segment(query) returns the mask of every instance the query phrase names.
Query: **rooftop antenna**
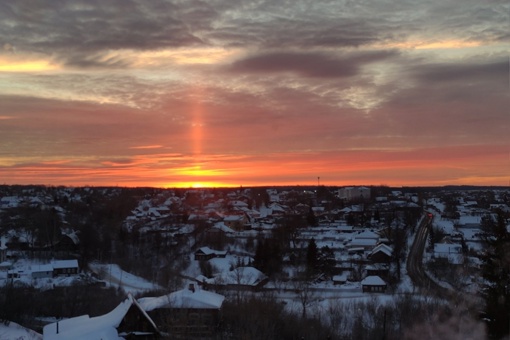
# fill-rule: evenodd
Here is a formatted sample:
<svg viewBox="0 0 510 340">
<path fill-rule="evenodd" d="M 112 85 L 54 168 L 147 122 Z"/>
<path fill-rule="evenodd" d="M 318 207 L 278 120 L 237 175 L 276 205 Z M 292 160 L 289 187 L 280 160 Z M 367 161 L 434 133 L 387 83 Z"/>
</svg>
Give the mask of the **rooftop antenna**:
<svg viewBox="0 0 510 340">
<path fill-rule="evenodd" d="M 318 185 L 319 187 L 320 185 L 320 177 L 317 177 Z"/>
</svg>

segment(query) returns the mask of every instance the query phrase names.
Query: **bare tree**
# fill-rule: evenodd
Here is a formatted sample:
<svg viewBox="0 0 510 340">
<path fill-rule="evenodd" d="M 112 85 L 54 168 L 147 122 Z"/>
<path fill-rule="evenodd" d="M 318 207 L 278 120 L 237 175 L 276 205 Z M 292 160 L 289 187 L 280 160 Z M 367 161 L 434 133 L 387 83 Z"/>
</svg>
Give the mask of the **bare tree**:
<svg viewBox="0 0 510 340">
<path fill-rule="evenodd" d="M 297 297 L 301 305 L 302 309 L 302 318 L 305 319 L 307 318 L 307 310 L 316 299 L 316 295 L 311 286 L 310 282 L 306 280 L 297 280 L 293 282 L 293 287 L 297 295 Z"/>
</svg>

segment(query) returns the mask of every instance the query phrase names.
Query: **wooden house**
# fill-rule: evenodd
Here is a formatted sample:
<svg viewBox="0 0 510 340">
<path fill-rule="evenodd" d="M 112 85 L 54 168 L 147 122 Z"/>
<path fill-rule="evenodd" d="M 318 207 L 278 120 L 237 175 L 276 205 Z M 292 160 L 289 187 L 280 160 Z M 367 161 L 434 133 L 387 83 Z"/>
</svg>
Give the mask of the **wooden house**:
<svg viewBox="0 0 510 340">
<path fill-rule="evenodd" d="M 219 294 L 203 290 L 196 283 L 191 283 L 184 289 L 164 296 L 143 298 L 139 299 L 139 304 L 148 314 L 156 324 L 161 331 L 172 336 L 172 338 L 199 339 L 206 339 L 211 337 L 219 326 L 221 318 L 221 309 L 225 297 Z"/>
<path fill-rule="evenodd" d="M 214 250 L 208 247 L 202 247 L 195 251 L 194 256 L 195 260 L 202 261 L 206 261 L 210 259 L 218 257 L 221 258 L 225 258 L 227 254 L 227 251 L 222 251 Z"/>
<path fill-rule="evenodd" d="M 67 234 L 63 234 L 61 238 L 53 247 L 55 251 L 70 252 L 74 252 L 78 250 L 79 244 L 79 239 L 77 234 L 75 233 L 71 233 Z"/>
<path fill-rule="evenodd" d="M 374 263 L 388 263 L 392 260 L 393 249 L 389 246 L 385 244 L 379 244 L 370 252 L 369 256 L 370 260 Z"/>
<path fill-rule="evenodd" d="M 120 304 L 112 311 L 102 316 L 92 317 L 85 315 L 67 319 L 46 325 L 43 329 L 43 340 L 65 340 L 69 339 L 78 340 L 101 339 L 105 340 L 125 338 L 126 339 L 137 339 L 146 340 L 157 339 L 161 337 L 161 333 L 154 322 L 140 306 L 136 300 L 129 294 L 127 299 Z"/>
</svg>

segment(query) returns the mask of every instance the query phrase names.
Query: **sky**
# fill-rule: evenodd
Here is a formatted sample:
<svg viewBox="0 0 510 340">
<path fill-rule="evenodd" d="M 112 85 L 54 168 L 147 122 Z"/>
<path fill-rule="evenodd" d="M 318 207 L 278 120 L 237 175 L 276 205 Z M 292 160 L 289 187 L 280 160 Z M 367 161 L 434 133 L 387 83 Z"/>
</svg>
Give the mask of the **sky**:
<svg viewBox="0 0 510 340">
<path fill-rule="evenodd" d="M 402 0 L 398 1 L 334 0 L 293 1 L 193 0 L 168 1 L 158 0 L 19 0 L 0 2 L 0 184 L 17 184 L 181 187 L 293 185 L 387 185 L 391 186 L 510 185 L 510 74 L 509 70 L 510 6 L 507 0 Z"/>
</svg>

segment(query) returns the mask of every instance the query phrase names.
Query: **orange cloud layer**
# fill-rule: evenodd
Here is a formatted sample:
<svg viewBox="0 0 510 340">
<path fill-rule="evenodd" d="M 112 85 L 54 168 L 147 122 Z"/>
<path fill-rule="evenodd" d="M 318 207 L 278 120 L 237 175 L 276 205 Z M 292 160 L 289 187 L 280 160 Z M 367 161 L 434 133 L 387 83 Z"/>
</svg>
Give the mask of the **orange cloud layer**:
<svg viewBox="0 0 510 340">
<path fill-rule="evenodd" d="M 131 160 L 120 162 L 85 163 L 71 159 L 0 167 L 0 177 L 8 184 L 39 184 L 76 186 L 87 185 L 149 186 L 164 187 L 205 187 L 279 185 L 314 185 L 320 176 L 323 185 L 378 185 L 382 184 L 395 186 L 463 184 L 468 185 L 508 185 L 509 177 L 508 172 L 509 162 L 507 146 L 497 145 L 489 147 L 471 146 L 419 149 L 400 151 L 382 151 L 372 150 L 351 152 L 347 151 L 318 153 L 280 153 L 265 155 L 245 155 L 241 156 L 221 155 L 201 155 L 199 163 L 193 156 L 165 155 L 140 155 Z M 488 176 L 487 168 L 492 169 Z"/>
</svg>

